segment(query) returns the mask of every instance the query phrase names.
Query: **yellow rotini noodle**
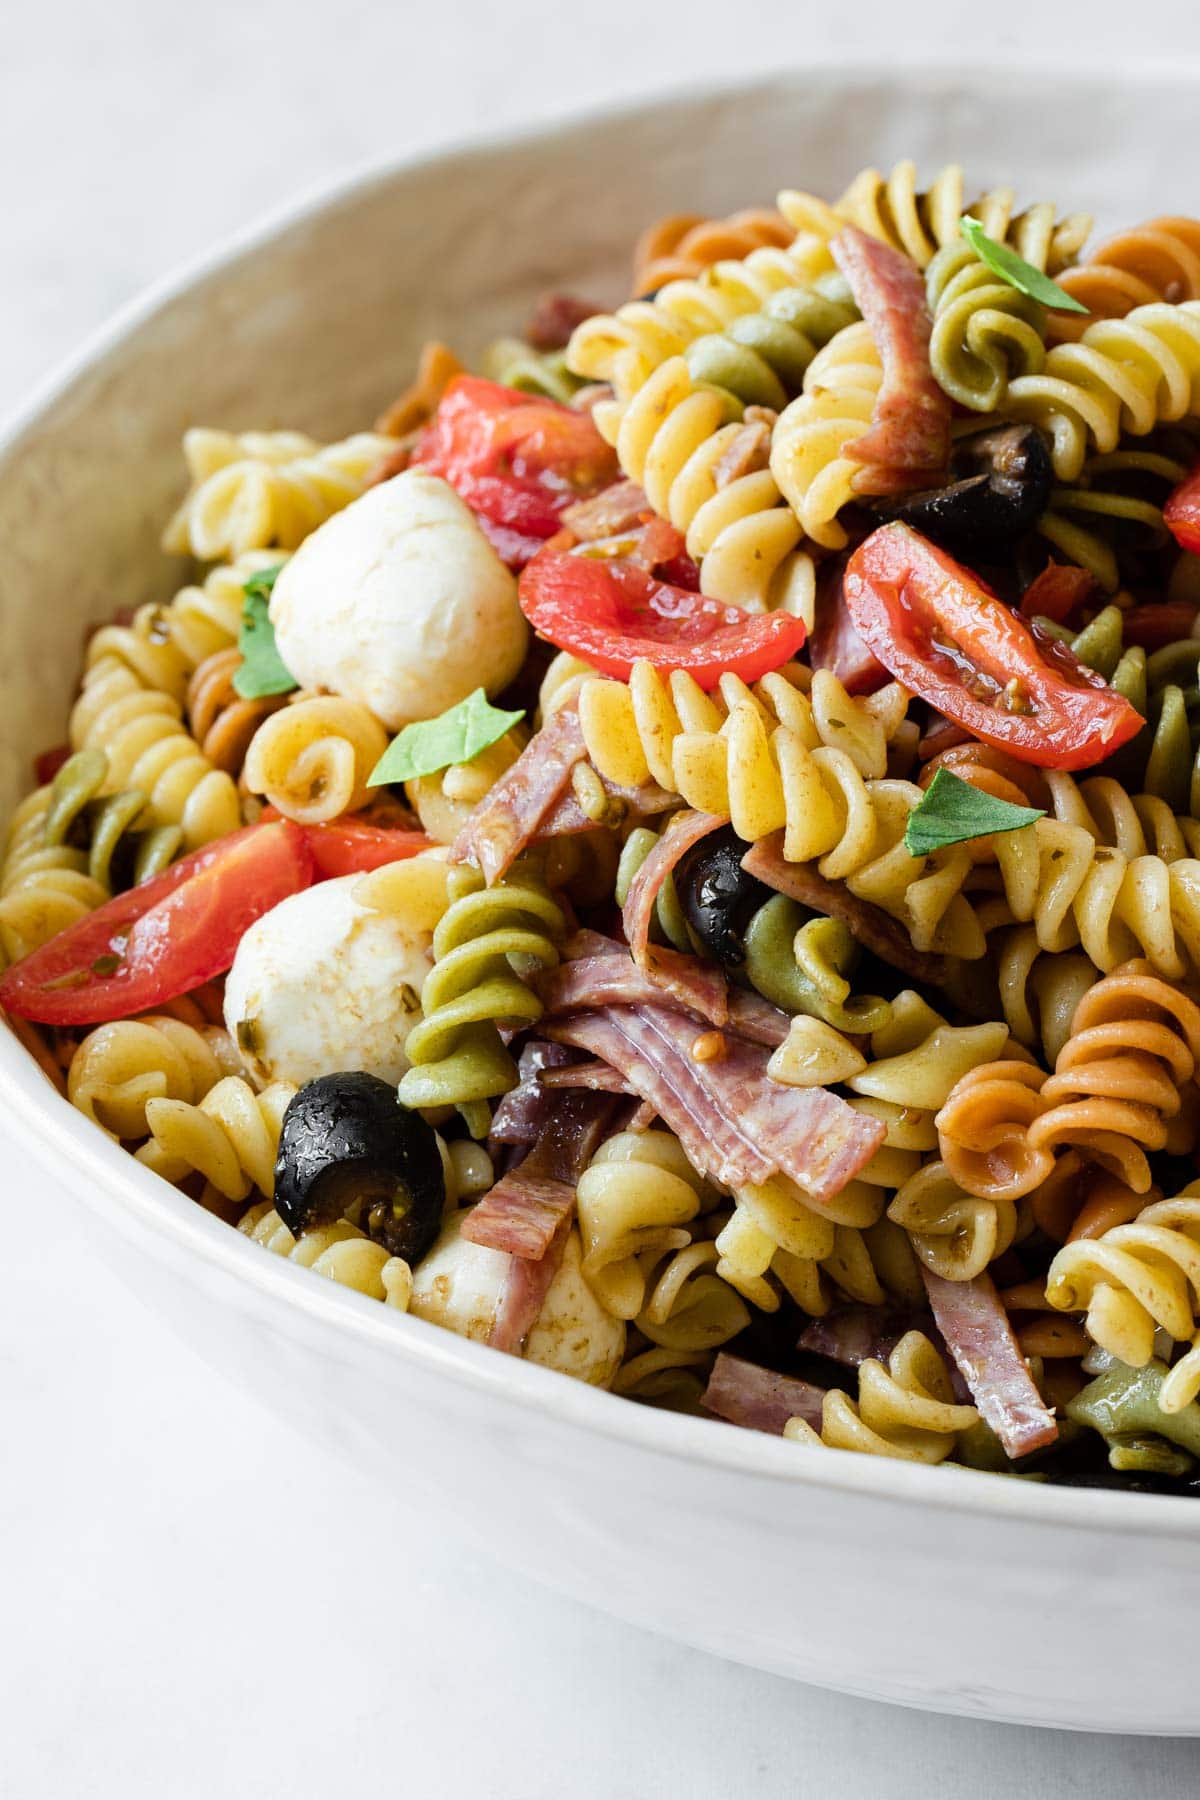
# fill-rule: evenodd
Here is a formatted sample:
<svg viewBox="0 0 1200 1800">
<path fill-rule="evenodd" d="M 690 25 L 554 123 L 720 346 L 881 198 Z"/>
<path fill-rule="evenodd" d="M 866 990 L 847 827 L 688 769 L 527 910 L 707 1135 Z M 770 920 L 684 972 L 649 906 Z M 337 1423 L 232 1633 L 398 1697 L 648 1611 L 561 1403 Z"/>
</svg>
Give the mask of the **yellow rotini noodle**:
<svg viewBox="0 0 1200 1800">
<path fill-rule="evenodd" d="M 226 1200 L 243 1201 L 254 1188 L 266 1195 L 273 1193 L 275 1164 L 284 1112 L 296 1088 L 278 1081 L 258 1095 L 242 1077 L 228 1076 L 211 1088 L 197 1105 L 170 1097 L 147 1100 L 144 1111 L 151 1138 L 136 1154 L 140 1162 L 175 1184 L 198 1172 Z"/>
<path fill-rule="evenodd" d="M 266 1249 L 345 1286 L 405 1312 L 408 1308 L 412 1291 L 412 1272 L 405 1260 L 391 1255 L 346 1219 L 303 1231 L 297 1240 L 267 1199 L 249 1208 L 238 1223 L 239 1230 Z"/>
<path fill-rule="evenodd" d="M 86 1035 L 74 1052 L 67 1072 L 67 1092 L 72 1103 L 109 1133 L 123 1140 L 141 1139 L 148 1134 L 147 1103 L 162 1098 L 196 1105 L 225 1077 L 238 1074 L 241 1061 L 227 1033 L 217 1026 L 199 1029 L 168 1016 L 150 1015 L 101 1025 Z"/>
<path fill-rule="evenodd" d="M 623 472 L 643 486 L 652 509 L 685 534 L 687 549 L 700 565 L 702 593 L 754 610 L 783 606 L 812 624 L 816 576 L 811 558 L 798 548 L 801 526 L 785 504 L 769 468 L 755 468 L 722 484 L 722 461 L 739 430 L 739 406 L 725 393 L 694 378 L 682 356 L 665 361 L 630 399 L 599 404 L 593 411 L 598 427 L 615 447 Z"/>
<path fill-rule="evenodd" d="M 370 470 L 395 448 L 391 438 L 364 432 L 325 446 L 296 431 L 231 433 L 195 427 L 184 434 L 183 448 L 191 483 L 189 491 L 163 535 L 164 549 L 213 561 L 271 547 L 294 550 L 311 531 L 363 493 Z"/>
<path fill-rule="evenodd" d="M 828 1391 L 823 1402 L 821 1431 L 817 1432 L 802 1419 L 788 1420 L 783 1433 L 789 1441 L 931 1464 L 939 1463 L 954 1451 L 959 1434 L 979 1421 L 976 1407 L 955 1402 L 949 1376 L 938 1350 L 920 1331 L 910 1331 L 899 1341 L 885 1366 L 874 1358 L 859 1366 L 857 1403 L 839 1390 Z"/>
<path fill-rule="evenodd" d="M 261 795 L 285 816 L 301 824 L 321 824 L 364 805 L 369 795 L 367 781 L 390 741 L 386 729 L 364 705 L 334 695 L 303 695 L 263 721 L 249 744 L 242 775 L 249 791 Z"/>
</svg>

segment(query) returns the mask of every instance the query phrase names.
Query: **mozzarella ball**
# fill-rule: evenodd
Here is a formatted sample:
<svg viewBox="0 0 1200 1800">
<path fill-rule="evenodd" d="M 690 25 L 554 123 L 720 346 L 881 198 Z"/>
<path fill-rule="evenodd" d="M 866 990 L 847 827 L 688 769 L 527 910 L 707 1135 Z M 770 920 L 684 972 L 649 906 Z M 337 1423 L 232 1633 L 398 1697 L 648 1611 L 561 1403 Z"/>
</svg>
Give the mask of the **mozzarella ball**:
<svg viewBox="0 0 1200 1800">
<path fill-rule="evenodd" d="M 582 1250 L 578 1232 L 571 1230 L 562 1261 L 526 1343 L 525 1358 L 599 1386 L 608 1387 L 616 1375 L 624 1352 L 626 1329 L 624 1321 L 613 1317 L 600 1305 L 581 1272 Z"/>
<path fill-rule="evenodd" d="M 517 581 L 492 549 L 469 510 L 446 482 L 413 468 L 370 489 L 308 536 L 277 576 L 269 612 L 282 658 L 302 687 L 322 688 L 364 704 L 391 729 L 440 714 L 480 686 L 495 694 L 513 679 L 524 659 L 529 631 L 517 603 Z"/>
<path fill-rule="evenodd" d="M 300 1086 L 317 1076 L 337 1071 L 365 1071 L 396 1084 L 409 1065 L 403 1049 L 409 1030 L 420 1017 L 420 993 L 432 963 L 431 934 L 411 927 L 394 914 L 370 911 L 352 897 L 361 875 L 352 874 L 314 886 L 285 900 L 261 917 L 242 937 L 225 988 L 225 1018 L 229 1032 L 250 1069 L 264 1084 L 282 1079 Z"/>
<path fill-rule="evenodd" d="M 581 1268 L 582 1253 L 578 1233 L 570 1232 L 561 1265 L 552 1282 L 526 1344 L 525 1358 L 604 1388 L 614 1379 L 624 1351 L 626 1325 L 603 1310 L 585 1281 Z M 448 1217 L 436 1243 L 414 1272 L 410 1312 L 479 1342 L 487 1340 L 506 1287 L 510 1260 L 507 1254 L 463 1240 L 459 1230 L 468 1213 L 465 1209 Z"/>
</svg>

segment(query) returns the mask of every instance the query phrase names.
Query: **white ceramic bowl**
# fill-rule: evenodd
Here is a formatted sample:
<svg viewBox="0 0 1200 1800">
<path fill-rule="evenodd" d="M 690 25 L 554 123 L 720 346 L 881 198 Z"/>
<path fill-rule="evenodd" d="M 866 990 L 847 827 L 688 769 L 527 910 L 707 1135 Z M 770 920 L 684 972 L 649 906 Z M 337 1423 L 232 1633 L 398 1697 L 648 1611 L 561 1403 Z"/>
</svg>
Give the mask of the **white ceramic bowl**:
<svg viewBox="0 0 1200 1800">
<path fill-rule="evenodd" d="M 265 1253 L 136 1164 L 54 1095 L 6 1031 L 0 1031 L 0 1119 L 45 1165 L 47 1209 L 64 1189 L 82 1201 L 77 1226 L 134 1290 L 209 1360 L 339 1452 L 380 1473 L 395 1504 L 431 1513 L 532 1575 L 653 1629 L 750 1664 L 862 1694 L 961 1713 L 1121 1731 L 1195 1732 L 1200 1724 L 1191 1651 L 1200 1603 L 1200 1505 L 1192 1501 L 1063 1489 L 794 1447 L 771 1437 L 641 1408 L 406 1318 Z M 179 572 L 158 550 L 158 534 L 181 485 L 178 439 L 185 425 L 294 426 L 328 435 L 363 426 L 402 383 L 426 334 L 446 336 L 464 351 L 521 322 L 534 296 L 551 286 L 616 299 L 634 231 L 664 210 L 731 209 L 790 183 L 832 194 L 857 166 L 913 154 L 924 171 L 957 158 L 981 181 L 1011 180 L 1023 196 L 1102 207 L 1105 223 L 1195 207 L 1194 168 L 1174 147 L 1192 142 L 1200 85 L 1193 73 L 1097 80 L 986 69 L 972 77 L 809 71 L 748 89 L 669 100 L 373 175 L 299 209 L 135 308 L 43 393 L 0 441 L 0 816 L 27 785 L 30 749 L 61 738 L 84 623 L 171 590 Z"/>
</svg>

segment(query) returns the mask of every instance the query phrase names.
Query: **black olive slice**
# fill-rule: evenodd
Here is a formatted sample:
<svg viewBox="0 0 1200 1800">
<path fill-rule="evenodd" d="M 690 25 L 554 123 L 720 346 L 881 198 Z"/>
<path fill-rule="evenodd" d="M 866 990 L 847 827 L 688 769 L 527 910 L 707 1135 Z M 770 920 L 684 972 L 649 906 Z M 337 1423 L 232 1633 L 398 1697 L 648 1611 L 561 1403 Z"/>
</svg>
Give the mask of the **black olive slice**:
<svg viewBox="0 0 1200 1800">
<path fill-rule="evenodd" d="M 699 949 L 726 967 L 738 967 L 744 960 L 743 933 L 750 918 L 769 895 L 769 890 L 740 866 L 747 847 L 729 826 L 704 838 L 681 858 L 674 871 L 675 888 L 690 932 Z"/>
<path fill-rule="evenodd" d="M 1035 426 L 1014 424 L 992 428 L 959 440 L 953 449 L 950 485 L 876 503 L 872 509 L 877 519 L 903 521 L 951 552 L 979 558 L 1001 553 L 1030 531 L 1049 503 L 1054 479 L 1048 444 Z"/>
<path fill-rule="evenodd" d="M 363 1072 L 337 1072 L 320 1077 L 301 1088 L 289 1103 L 283 1119 L 275 1176 L 274 1206 L 293 1233 L 340 1218 L 353 1203 L 362 1203 L 362 1227 L 390 1253 L 415 1264 L 430 1248 L 440 1228 L 445 1199 L 445 1177 L 436 1134 L 420 1115 L 401 1106 L 393 1085 Z"/>
</svg>

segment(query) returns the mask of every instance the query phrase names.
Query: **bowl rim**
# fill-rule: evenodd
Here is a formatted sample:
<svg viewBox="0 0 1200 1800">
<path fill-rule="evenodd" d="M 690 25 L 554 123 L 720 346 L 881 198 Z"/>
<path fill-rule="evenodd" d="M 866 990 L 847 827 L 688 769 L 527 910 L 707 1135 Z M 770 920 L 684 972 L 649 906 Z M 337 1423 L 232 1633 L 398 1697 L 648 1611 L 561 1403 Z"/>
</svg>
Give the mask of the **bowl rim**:
<svg viewBox="0 0 1200 1800">
<path fill-rule="evenodd" d="M 12 1133 L 39 1166 L 73 1191 L 111 1229 L 110 1211 L 121 1213 L 126 1234 L 162 1240 L 322 1327 L 331 1326 L 379 1354 L 398 1357 L 529 1412 L 646 1452 L 723 1471 L 967 1514 L 1064 1529 L 1200 1538 L 1200 1505 L 1188 1497 L 1054 1486 L 946 1465 L 936 1468 L 845 1452 L 805 1455 L 779 1437 L 647 1407 L 474 1342 L 424 1320 L 397 1311 L 269 1253 L 145 1168 L 56 1092 L 12 1031 L 0 1030 L 0 1100 Z M 529 125 L 470 134 L 418 155 L 372 160 L 310 188 L 172 269 L 128 301 L 45 374 L 0 423 L 0 467 L 69 392 L 171 305 L 294 229 L 430 168 L 479 166 L 493 151 L 550 147 L 572 133 L 645 115 L 648 109 L 736 99 L 784 87 L 802 72 L 794 69 L 727 80 L 694 82 Z M 1061 58 L 989 59 L 987 79 L 1066 80 L 1078 88 L 1115 85 L 1107 62 L 1063 68 Z M 1186 89 L 1200 78 L 1200 56 L 1183 59 L 1137 58 L 1123 65 L 1121 86 L 1155 81 Z M 810 61 L 802 73 L 865 84 L 896 79 L 897 65 L 835 57 Z M 901 60 L 900 77 L 972 85 L 980 73 L 957 59 Z"/>
</svg>

